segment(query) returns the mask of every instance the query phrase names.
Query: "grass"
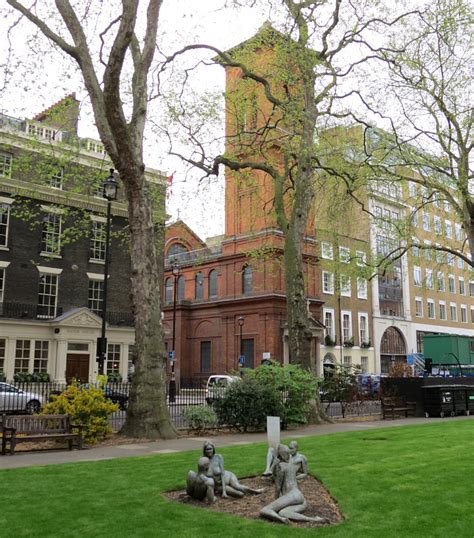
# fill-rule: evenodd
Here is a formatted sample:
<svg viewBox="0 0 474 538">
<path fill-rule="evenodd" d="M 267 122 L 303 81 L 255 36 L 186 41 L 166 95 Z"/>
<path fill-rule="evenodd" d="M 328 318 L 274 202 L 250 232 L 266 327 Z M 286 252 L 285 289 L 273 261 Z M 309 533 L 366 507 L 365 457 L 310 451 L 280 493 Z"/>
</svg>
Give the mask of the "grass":
<svg viewBox="0 0 474 538">
<path fill-rule="evenodd" d="M 346 520 L 340 525 L 318 529 L 297 529 L 210 512 L 168 502 L 159 493 L 163 491 L 183 488 L 187 471 L 196 467 L 199 451 L 104 461 L 6 470 L 0 471 L 0 536 L 5 537 L 149 537 L 166 536 L 170 538 L 229 537 L 302 537 L 312 535 L 319 537 L 379 537 L 457 538 L 474 536 L 474 512 L 472 505 L 474 422 L 470 420 L 451 422 L 447 420 L 433 424 L 374 430 L 299 439 L 300 449 L 308 458 L 311 471 L 319 477 L 339 503 Z M 260 443 L 218 450 L 224 455 L 227 467 L 241 477 L 259 473 L 264 467 L 266 446 Z"/>
</svg>

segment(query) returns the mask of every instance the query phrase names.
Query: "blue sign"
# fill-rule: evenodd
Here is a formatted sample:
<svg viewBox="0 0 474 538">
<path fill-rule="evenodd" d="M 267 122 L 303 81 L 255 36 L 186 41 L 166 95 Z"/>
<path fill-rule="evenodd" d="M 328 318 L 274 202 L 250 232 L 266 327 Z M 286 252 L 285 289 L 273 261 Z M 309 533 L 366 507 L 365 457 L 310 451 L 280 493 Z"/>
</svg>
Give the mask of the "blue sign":
<svg viewBox="0 0 474 538">
<path fill-rule="evenodd" d="M 174 361 L 174 351 L 169 351 L 168 354 L 168 358 L 171 362 Z"/>
<path fill-rule="evenodd" d="M 415 361 L 414 356 L 412 355 L 408 355 L 407 360 L 407 364 L 411 366 L 413 366 Z"/>
<path fill-rule="evenodd" d="M 239 355 L 239 365 L 242 366 L 245 364 L 245 356 L 241 355 L 240 357 Z"/>
</svg>

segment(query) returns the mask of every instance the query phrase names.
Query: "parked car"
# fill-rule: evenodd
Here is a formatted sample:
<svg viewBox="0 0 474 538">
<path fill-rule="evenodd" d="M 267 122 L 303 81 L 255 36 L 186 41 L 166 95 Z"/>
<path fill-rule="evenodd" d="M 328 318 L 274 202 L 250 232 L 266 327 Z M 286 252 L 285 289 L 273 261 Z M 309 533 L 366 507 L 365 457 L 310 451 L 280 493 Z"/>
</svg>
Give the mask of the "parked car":
<svg viewBox="0 0 474 538">
<path fill-rule="evenodd" d="M 126 410 L 128 407 L 128 394 L 113 389 L 108 386 L 106 386 L 103 390 L 105 397 L 115 403 L 119 404 L 120 410 Z"/>
<path fill-rule="evenodd" d="M 4 382 L 0 382 L 0 411 L 5 412 L 21 411 L 30 414 L 38 413 L 44 403 L 44 399 L 41 395 L 31 392 L 24 391 L 10 384 Z"/>
<path fill-rule="evenodd" d="M 206 385 L 205 392 L 206 402 L 210 404 L 223 397 L 226 391 L 233 382 L 240 381 L 240 378 L 237 376 L 223 375 L 213 375 L 208 378 Z"/>
<path fill-rule="evenodd" d="M 113 389 L 107 385 L 102 390 L 105 397 L 115 403 L 119 404 L 120 410 L 126 410 L 128 407 L 128 393 L 118 391 Z M 87 383 L 81 386 L 88 389 L 91 385 Z"/>
</svg>

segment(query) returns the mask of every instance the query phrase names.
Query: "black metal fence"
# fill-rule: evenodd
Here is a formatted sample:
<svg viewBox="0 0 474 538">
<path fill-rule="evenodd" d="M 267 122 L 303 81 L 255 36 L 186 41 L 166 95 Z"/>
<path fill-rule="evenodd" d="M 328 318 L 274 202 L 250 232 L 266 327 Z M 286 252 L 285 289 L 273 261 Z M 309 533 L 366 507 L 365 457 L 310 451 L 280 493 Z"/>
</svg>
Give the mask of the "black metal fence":
<svg viewBox="0 0 474 538">
<path fill-rule="evenodd" d="M 64 383 L 46 382 L 38 383 L 0 383 L 0 413 L 36 413 L 47 403 L 51 400 L 52 396 L 57 395 L 64 391 L 68 385 Z M 172 421 L 177 428 L 187 428 L 188 424 L 185 418 L 185 410 L 192 406 L 207 405 L 204 385 L 198 381 L 193 388 L 191 383 L 186 383 L 186 389 L 182 384 L 173 401 L 170 402 L 167 394 L 168 407 Z M 364 400 L 349 403 L 331 402 L 322 402 L 323 409 L 329 417 L 333 418 L 367 416 L 381 414 L 380 401 L 376 400 Z M 106 397 L 119 405 L 120 409 L 112 414 L 109 420 L 113 431 L 118 433 L 125 421 L 131 383 L 109 383 L 103 390 Z"/>
</svg>

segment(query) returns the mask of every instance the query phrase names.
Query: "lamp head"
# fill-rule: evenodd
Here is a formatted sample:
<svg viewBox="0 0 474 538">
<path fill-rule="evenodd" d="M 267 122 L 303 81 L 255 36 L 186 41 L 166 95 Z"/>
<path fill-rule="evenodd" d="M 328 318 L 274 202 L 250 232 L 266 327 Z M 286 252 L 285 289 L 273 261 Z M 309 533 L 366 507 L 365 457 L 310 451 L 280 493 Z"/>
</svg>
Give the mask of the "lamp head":
<svg viewBox="0 0 474 538">
<path fill-rule="evenodd" d="M 114 170 L 112 167 L 110 170 L 110 175 L 103 183 L 103 197 L 109 201 L 117 200 L 118 185 L 114 175 Z"/>
<path fill-rule="evenodd" d="M 243 316 L 239 316 L 238 319 L 238 323 L 240 327 L 242 327 L 244 323 L 244 318 Z"/>
<path fill-rule="evenodd" d="M 172 267 L 172 273 L 174 276 L 178 276 L 180 272 L 180 268 L 179 268 L 178 264 L 174 263 Z"/>
</svg>

